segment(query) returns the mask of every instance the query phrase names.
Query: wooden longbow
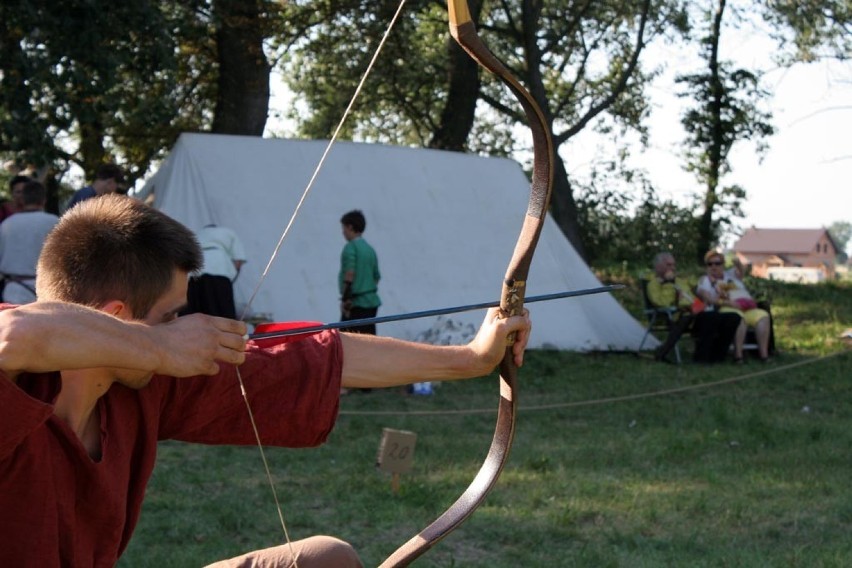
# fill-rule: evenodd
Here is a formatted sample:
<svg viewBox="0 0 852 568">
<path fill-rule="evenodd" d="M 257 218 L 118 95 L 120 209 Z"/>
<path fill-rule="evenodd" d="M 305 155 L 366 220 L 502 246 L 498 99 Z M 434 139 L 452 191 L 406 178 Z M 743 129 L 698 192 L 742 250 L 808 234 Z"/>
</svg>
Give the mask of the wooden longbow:
<svg viewBox="0 0 852 568">
<path fill-rule="evenodd" d="M 466 0 L 448 0 L 450 33 L 459 45 L 480 65 L 496 75 L 505 83 L 522 105 L 533 135 L 534 159 L 530 197 L 524 222 L 503 282 L 500 306 L 505 317 L 522 313 L 529 268 L 544 222 L 552 190 L 554 150 L 549 129 L 542 110 L 531 95 L 481 41 L 474 26 Z M 511 338 L 500 366 L 500 398 L 496 427 L 488 454 L 477 475 L 465 491 L 443 514 L 394 552 L 381 564 L 381 568 L 407 566 L 455 529 L 473 513 L 496 482 L 506 462 L 511 446 L 515 429 L 517 369 L 512 359 Z"/>
</svg>

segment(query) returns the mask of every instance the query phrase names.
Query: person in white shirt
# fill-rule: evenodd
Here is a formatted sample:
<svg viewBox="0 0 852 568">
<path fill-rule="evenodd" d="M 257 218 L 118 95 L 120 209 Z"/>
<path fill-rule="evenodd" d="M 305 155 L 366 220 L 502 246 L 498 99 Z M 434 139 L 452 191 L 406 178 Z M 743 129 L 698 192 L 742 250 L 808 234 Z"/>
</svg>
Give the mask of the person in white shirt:
<svg viewBox="0 0 852 568">
<path fill-rule="evenodd" d="M 189 283 L 187 308 L 180 314 L 200 313 L 233 319 L 237 319 L 233 289 L 233 284 L 246 260 L 246 254 L 242 243 L 234 231 L 229 228 L 209 224 L 196 234 L 203 253 L 204 263 L 199 273 L 191 277 Z"/>
<path fill-rule="evenodd" d="M 35 289 L 35 276 L 37 262 L 43 245 L 48 234 L 59 220 L 57 216 L 44 211 L 46 192 L 44 187 L 38 180 L 29 180 L 22 188 L 22 205 L 18 212 L 7 219 L 0 226 L 0 268 L 4 281 L 2 300 L 7 303 L 22 304 L 33 302 L 36 298 Z"/>
</svg>

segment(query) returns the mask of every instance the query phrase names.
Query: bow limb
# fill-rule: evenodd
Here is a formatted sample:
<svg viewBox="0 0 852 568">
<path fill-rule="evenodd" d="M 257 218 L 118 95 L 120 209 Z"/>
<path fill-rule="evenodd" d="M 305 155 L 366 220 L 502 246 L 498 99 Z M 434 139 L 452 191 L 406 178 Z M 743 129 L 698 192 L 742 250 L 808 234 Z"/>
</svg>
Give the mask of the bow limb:
<svg viewBox="0 0 852 568">
<path fill-rule="evenodd" d="M 449 0 L 450 31 L 453 37 L 475 61 L 499 77 L 514 94 L 522 106 L 533 134 L 534 160 L 530 198 L 524 222 L 503 282 L 500 307 L 504 317 L 522 313 L 528 272 L 549 204 L 553 177 L 553 145 L 549 129 L 542 110 L 531 95 L 481 41 L 472 22 L 466 0 Z M 487 457 L 473 481 L 461 496 L 435 521 L 395 551 L 380 567 L 385 568 L 406 566 L 428 550 L 467 519 L 479 505 L 496 482 L 506 462 L 512 442 L 515 429 L 517 368 L 514 363 L 511 344 L 513 339 L 509 339 L 505 354 L 500 366 L 500 398 L 496 428 Z"/>
</svg>

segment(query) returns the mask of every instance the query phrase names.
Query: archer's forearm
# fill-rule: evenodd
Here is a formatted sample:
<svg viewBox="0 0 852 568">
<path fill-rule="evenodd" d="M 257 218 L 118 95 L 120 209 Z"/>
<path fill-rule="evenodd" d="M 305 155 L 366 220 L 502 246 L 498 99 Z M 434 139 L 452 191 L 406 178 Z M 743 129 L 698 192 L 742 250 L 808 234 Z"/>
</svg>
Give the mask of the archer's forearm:
<svg viewBox="0 0 852 568">
<path fill-rule="evenodd" d="M 22 371 L 40 372 L 64 369 L 76 369 L 100 366 L 119 366 L 152 371 L 159 364 L 157 350 L 143 324 L 129 324 L 107 314 L 79 305 L 56 302 L 36 302 L 0 312 L 0 369 L 12 374 Z"/>
<path fill-rule="evenodd" d="M 183 317 L 170 322 L 152 326 L 139 322 L 122 320 L 102 312 L 75 304 L 55 302 L 37 302 L 0 312 L 0 368 L 11 377 L 21 371 L 40 372 L 98 367 L 115 367 L 183 377 L 217 373 L 219 362 L 239 364 L 244 360 L 246 326 L 243 322 L 198 314 Z"/>
<path fill-rule="evenodd" d="M 518 332 L 512 351 L 515 363 L 519 367 L 523 362 L 523 352 L 528 341 L 531 325 L 527 311 L 521 316 L 500 319 L 496 308 L 488 311 L 482 326 L 474 339 L 466 346 L 441 346 L 413 343 L 385 337 L 341 333 L 344 355 L 342 384 L 346 387 L 385 387 L 424 381 L 447 381 L 484 376 L 491 372 L 506 354 L 506 337 L 513 332 Z"/>
<path fill-rule="evenodd" d="M 344 356 L 342 385 L 346 387 L 377 388 L 401 385 L 424 381 L 454 380 L 474 376 L 476 372 L 471 351 L 465 346 L 439 346 L 406 342 L 391 338 L 360 334 L 341 333 Z M 490 368 L 482 373 L 486 375 Z"/>
</svg>

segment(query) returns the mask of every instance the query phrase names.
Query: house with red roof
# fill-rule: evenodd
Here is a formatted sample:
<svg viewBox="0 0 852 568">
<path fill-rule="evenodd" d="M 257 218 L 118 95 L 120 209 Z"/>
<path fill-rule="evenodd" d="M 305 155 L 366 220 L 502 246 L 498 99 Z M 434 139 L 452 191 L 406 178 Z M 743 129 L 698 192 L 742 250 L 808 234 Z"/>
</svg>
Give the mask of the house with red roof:
<svg viewBox="0 0 852 568">
<path fill-rule="evenodd" d="M 751 274 L 756 277 L 769 278 L 777 274 L 783 274 L 786 269 L 801 268 L 803 274 L 810 272 L 818 275 L 819 280 L 826 278 L 832 279 L 836 277 L 835 260 L 839 250 L 837 245 L 827 229 L 762 229 L 753 227 L 748 229 L 733 246 L 733 251 L 743 264 L 751 266 Z"/>
</svg>

